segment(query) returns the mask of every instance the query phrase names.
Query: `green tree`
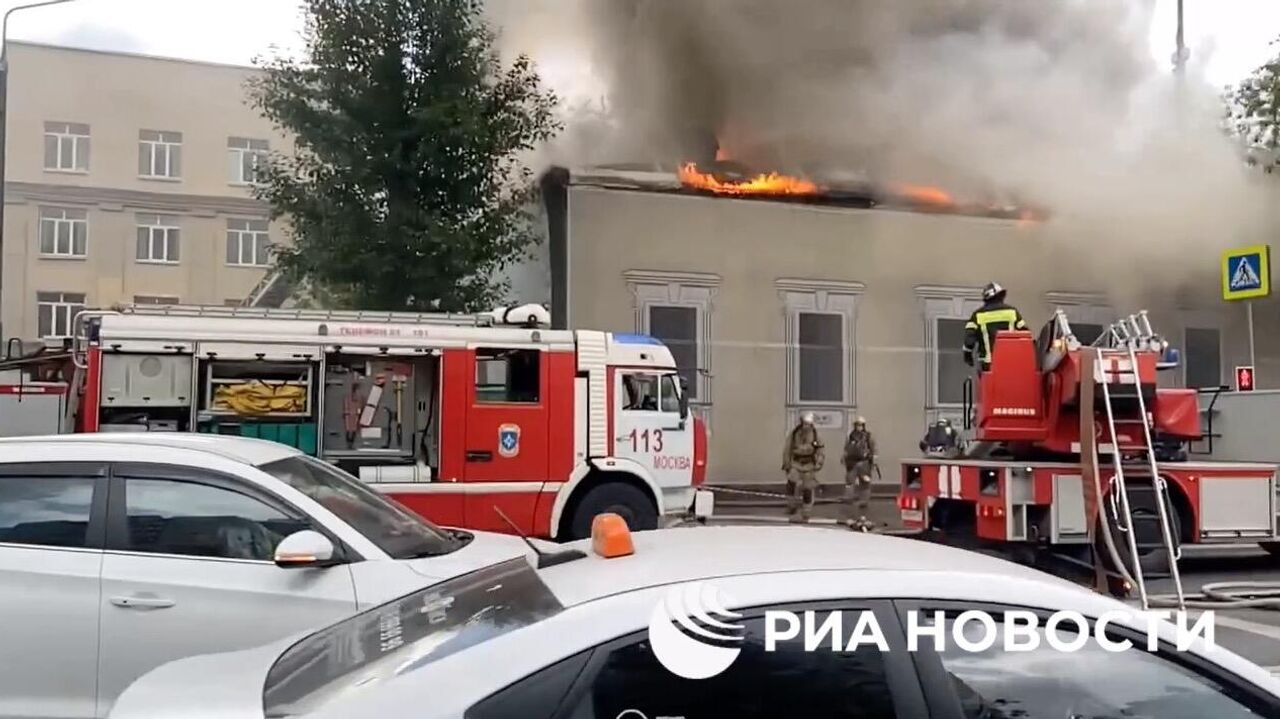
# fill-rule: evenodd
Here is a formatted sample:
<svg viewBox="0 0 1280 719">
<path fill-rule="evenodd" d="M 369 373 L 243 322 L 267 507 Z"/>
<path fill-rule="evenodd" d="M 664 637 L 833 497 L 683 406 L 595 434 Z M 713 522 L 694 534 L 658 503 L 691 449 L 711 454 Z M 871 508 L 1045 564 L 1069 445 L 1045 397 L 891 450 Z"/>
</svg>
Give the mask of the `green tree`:
<svg viewBox="0 0 1280 719">
<path fill-rule="evenodd" d="M 1250 76 L 1238 85 L 1227 88 L 1226 96 L 1228 129 L 1243 142 L 1253 164 L 1260 164 L 1269 172 L 1273 171 L 1280 149 L 1280 54 L 1277 54 L 1252 72 Z"/>
<path fill-rule="evenodd" d="M 489 308 L 507 289 L 494 275 L 520 259 L 538 242 L 529 209 L 536 198 L 536 183 L 521 157 L 559 132 L 556 95 L 544 89 L 531 61 L 525 55 L 504 66 L 495 49 L 495 36 L 483 17 L 483 0 L 306 0 L 305 54 L 301 59 L 278 57 L 263 63 L 264 74 L 250 84 L 250 98 L 263 115 L 297 141 L 292 153 L 273 153 L 256 192 L 289 227 L 292 241 L 277 248 L 275 262 L 291 282 L 356 309 L 469 311 Z"/>
</svg>

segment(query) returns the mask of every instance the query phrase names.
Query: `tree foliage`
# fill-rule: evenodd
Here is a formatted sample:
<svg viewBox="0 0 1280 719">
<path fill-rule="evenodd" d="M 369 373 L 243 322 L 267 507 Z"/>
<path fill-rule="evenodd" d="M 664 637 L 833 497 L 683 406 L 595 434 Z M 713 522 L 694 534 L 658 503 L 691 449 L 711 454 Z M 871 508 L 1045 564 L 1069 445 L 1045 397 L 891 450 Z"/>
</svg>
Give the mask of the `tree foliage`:
<svg viewBox="0 0 1280 719">
<path fill-rule="evenodd" d="M 276 263 L 291 281 L 313 288 L 312 292 L 360 309 L 466 311 L 487 308 L 506 291 L 496 274 L 523 257 L 537 241 L 529 209 L 537 187 L 521 156 L 554 136 L 560 128 L 554 94 L 544 89 L 531 61 L 523 55 L 504 66 L 495 49 L 495 36 L 483 18 L 483 0 L 306 0 L 305 58 L 279 57 L 264 63 L 264 74 L 250 84 L 252 102 L 266 117 L 297 141 L 292 153 L 273 153 L 256 192 L 290 228 L 292 243 L 277 248 Z"/>
<path fill-rule="evenodd" d="M 1227 88 L 1226 99 L 1229 130 L 1239 137 L 1249 151 L 1251 162 L 1263 165 L 1269 173 L 1276 166 L 1276 158 L 1280 156 L 1280 53 L 1276 55 L 1256 69 L 1241 84 Z"/>
</svg>

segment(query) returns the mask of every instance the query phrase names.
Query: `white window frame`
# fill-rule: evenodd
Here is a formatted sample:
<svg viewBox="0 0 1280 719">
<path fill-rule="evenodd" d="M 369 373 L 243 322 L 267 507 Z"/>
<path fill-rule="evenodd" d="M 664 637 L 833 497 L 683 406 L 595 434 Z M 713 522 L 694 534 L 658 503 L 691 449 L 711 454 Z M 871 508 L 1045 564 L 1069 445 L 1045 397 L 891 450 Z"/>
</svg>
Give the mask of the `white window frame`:
<svg viewBox="0 0 1280 719">
<path fill-rule="evenodd" d="M 224 261 L 226 261 L 225 252 L 234 241 L 236 248 L 236 262 L 226 262 L 227 266 L 261 268 L 267 267 L 271 265 L 269 251 L 271 244 L 269 222 L 262 218 L 227 218 L 226 240 L 228 247 L 224 247 Z M 264 263 L 257 262 L 257 251 L 259 242 L 265 244 L 269 250 Z M 251 262 L 244 262 L 244 251 L 246 242 L 251 243 Z M 260 222 L 265 224 L 266 229 L 260 230 L 252 229 L 251 223 Z M 245 225 L 242 227 L 233 227 L 233 223 Z"/>
<path fill-rule="evenodd" d="M 963 403 L 943 403 L 939 401 L 939 377 L 940 365 L 936 322 L 940 319 L 967 321 L 971 314 L 982 305 L 981 292 L 978 288 L 929 285 L 915 287 L 916 295 L 921 304 L 924 322 L 924 335 L 926 386 L 926 422 L 932 422 L 944 417 L 952 419 L 957 427 L 961 426 Z"/>
<path fill-rule="evenodd" d="M 229 167 L 232 171 L 229 183 L 234 186 L 250 186 L 261 184 L 256 175 L 256 170 L 264 163 L 270 152 L 270 145 L 268 140 L 253 138 L 232 136 L 227 139 Z M 246 179 L 243 175 L 246 156 L 252 156 L 255 173 L 255 177 Z M 253 147 L 258 143 L 263 147 Z"/>
<path fill-rule="evenodd" d="M 46 306 L 50 307 L 51 321 L 50 334 L 41 334 L 41 339 L 62 339 L 73 336 L 75 331 L 74 322 L 75 316 L 87 307 L 87 294 L 83 293 L 52 290 L 37 291 L 36 305 L 37 309 L 37 333 L 40 333 L 39 322 L 40 309 Z M 59 314 L 65 315 L 64 320 L 66 327 L 66 334 L 60 334 L 56 332 L 59 322 Z M 58 300 L 47 301 L 40 298 L 41 294 L 58 295 Z M 67 297 L 78 297 L 79 301 L 68 300 Z"/>
<path fill-rule="evenodd" d="M 182 253 L 181 227 L 176 218 L 164 215 L 137 215 L 137 229 L 147 231 L 148 237 L 148 257 L 137 257 L 136 246 L 135 242 L 135 261 L 142 264 L 154 264 L 175 265 L 180 263 Z M 177 258 L 172 260 L 168 256 L 168 238 L 170 233 L 174 235 Z M 158 233 L 162 238 L 161 245 L 164 249 L 162 258 L 157 259 L 154 252 Z"/>
<path fill-rule="evenodd" d="M 691 403 L 701 406 L 713 404 L 711 376 L 713 356 L 711 348 L 711 324 L 713 320 L 714 298 L 721 282 L 719 275 L 704 273 L 633 270 L 622 273 L 634 297 L 635 321 L 636 331 L 650 335 L 650 309 L 654 307 L 686 307 L 695 309 L 698 370 L 695 374 L 696 388 Z"/>
<path fill-rule="evenodd" d="M 87 209 L 53 206 L 42 206 L 38 208 L 39 221 L 37 236 L 38 253 L 41 258 L 54 259 L 86 260 L 87 256 L 88 232 L 88 216 Z M 67 252 L 58 252 L 58 233 L 66 224 L 70 245 Z M 43 243 L 46 226 L 52 227 L 54 247 L 52 252 L 46 252 Z M 84 241 L 83 252 L 75 252 L 77 228 L 81 231 Z M 81 216 L 69 216 L 69 214 L 79 215 Z"/>
<path fill-rule="evenodd" d="M 52 137 L 56 139 L 58 148 L 55 166 L 43 165 L 46 172 L 81 174 L 88 174 L 91 158 L 91 126 L 85 123 L 78 123 L 59 121 L 45 121 L 43 135 L 45 139 Z M 70 163 L 66 163 L 63 155 L 64 143 L 70 143 Z M 77 162 L 77 157 L 83 142 L 85 163 L 82 168 Z M 83 127 L 86 133 L 72 132 L 77 127 Z M 44 148 L 43 142 L 40 149 L 43 156 Z M 48 158 L 42 158 L 42 162 Z"/>
<path fill-rule="evenodd" d="M 139 135 L 139 146 L 140 160 L 145 155 L 147 171 L 139 174 L 142 179 L 163 180 L 181 180 L 181 173 L 183 137 L 182 133 L 174 131 L 148 130 L 140 130 Z M 162 147 L 164 151 L 164 172 L 156 173 L 157 153 Z M 150 139 L 147 135 L 155 135 L 158 139 Z"/>
<path fill-rule="evenodd" d="M 1181 354 L 1181 371 L 1176 373 L 1183 388 L 1188 387 L 1187 377 L 1188 363 L 1187 329 L 1217 329 L 1219 336 L 1218 350 L 1219 360 L 1219 384 L 1230 386 L 1234 384 L 1233 376 L 1227 372 L 1229 361 L 1226 350 L 1227 344 L 1227 328 L 1229 324 L 1227 315 L 1220 311 L 1200 309 L 1182 309 L 1180 313 L 1183 324 L 1177 346 Z"/>
<path fill-rule="evenodd" d="M 865 289 L 863 283 L 782 278 L 775 282 L 785 314 L 784 331 L 786 348 L 786 381 L 788 408 L 826 408 L 847 410 L 856 406 L 857 391 L 856 352 L 856 325 L 859 300 Z M 843 366 L 844 371 L 842 396 L 836 401 L 807 401 L 800 398 L 800 373 L 799 321 L 802 314 L 836 315 L 842 319 Z"/>
<path fill-rule="evenodd" d="M 1101 325 L 1104 331 L 1120 318 L 1105 296 L 1097 293 L 1088 293 L 1057 291 L 1045 292 L 1045 300 L 1051 315 L 1060 308 L 1066 316 L 1069 323 Z M 1039 328 L 1029 328 L 1038 333 Z"/>
</svg>

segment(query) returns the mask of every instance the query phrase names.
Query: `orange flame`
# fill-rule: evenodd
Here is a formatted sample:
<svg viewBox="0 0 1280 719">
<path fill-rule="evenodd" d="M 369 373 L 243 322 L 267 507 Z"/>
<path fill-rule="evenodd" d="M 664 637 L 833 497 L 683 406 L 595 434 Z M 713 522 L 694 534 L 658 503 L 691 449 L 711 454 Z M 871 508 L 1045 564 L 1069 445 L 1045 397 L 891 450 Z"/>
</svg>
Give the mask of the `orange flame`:
<svg viewBox="0 0 1280 719">
<path fill-rule="evenodd" d="M 678 173 L 680 181 L 688 187 L 729 195 L 811 195 L 820 193 L 820 188 L 811 181 L 775 173 L 760 174 L 751 179 L 740 182 L 722 182 L 710 174 L 699 172 L 696 163 L 689 162 L 682 165 Z"/>
<path fill-rule="evenodd" d="M 938 187 L 903 184 L 893 185 L 892 190 L 896 193 L 911 201 L 922 204 L 944 207 L 951 207 L 957 204 L 951 194 Z"/>
</svg>

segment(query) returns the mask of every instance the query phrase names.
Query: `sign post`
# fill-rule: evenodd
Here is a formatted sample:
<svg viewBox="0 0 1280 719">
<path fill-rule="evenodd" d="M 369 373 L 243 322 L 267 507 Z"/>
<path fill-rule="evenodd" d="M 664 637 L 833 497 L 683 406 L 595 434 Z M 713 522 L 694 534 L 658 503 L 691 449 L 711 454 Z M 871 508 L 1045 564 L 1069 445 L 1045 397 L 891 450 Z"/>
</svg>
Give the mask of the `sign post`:
<svg viewBox="0 0 1280 719">
<path fill-rule="evenodd" d="M 1270 276 L 1269 245 L 1256 245 L 1228 250 L 1222 254 L 1221 263 L 1222 297 L 1227 301 L 1245 301 L 1249 348 L 1249 361 L 1248 372 L 1252 389 L 1253 369 L 1256 364 L 1252 299 L 1270 296 Z M 1237 381 L 1241 369 L 1237 367 Z"/>
<path fill-rule="evenodd" d="M 1237 366 L 1235 369 L 1235 390 L 1238 392 L 1249 392 L 1254 390 L 1255 382 L 1255 373 L 1254 368 L 1251 364 L 1250 366 Z"/>
</svg>

